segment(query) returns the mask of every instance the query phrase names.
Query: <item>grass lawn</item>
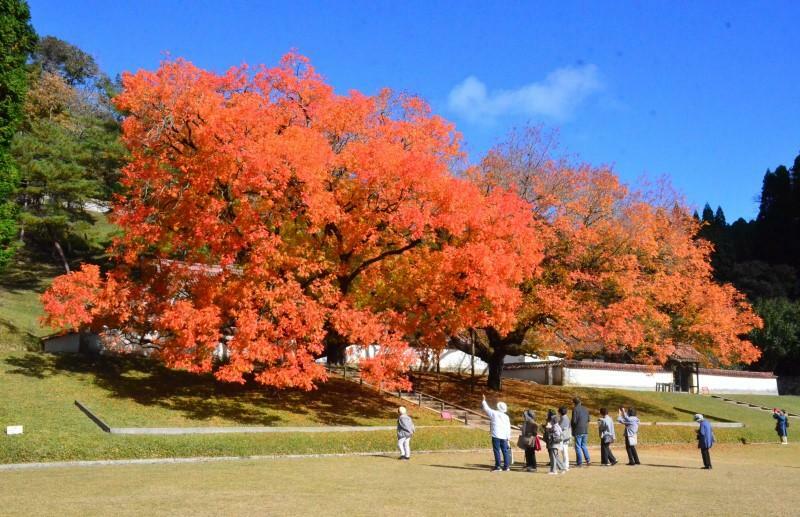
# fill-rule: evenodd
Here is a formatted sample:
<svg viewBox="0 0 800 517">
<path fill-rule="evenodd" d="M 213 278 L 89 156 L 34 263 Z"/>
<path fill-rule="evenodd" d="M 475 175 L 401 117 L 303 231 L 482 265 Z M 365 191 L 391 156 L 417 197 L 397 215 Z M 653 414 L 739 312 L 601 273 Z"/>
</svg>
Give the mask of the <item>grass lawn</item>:
<svg viewBox="0 0 800 517">
<path fill-rule="evenodd" d="M 564 406 L 571 410 L 573 396 L 578 395 L 589 410 L 593 420 L 598 419 L 600 407 L 606 407 L 615 419 L 617 407 L 636 407 L 641 420 L 666 422 L 673 421 L 691 422 L 694 413 L 702 413 L 711 421 L 744 423 L 746 427 L 738 429 L 716 429 L 715 435 L 719 441 L 738 442 L 745 440 L 751 442 L 764 442 L 776 440 L 773 420 L 769 414 L 733 405 L 710 397 L 680 393 L 663 393 L 614 389 L 584 388 L 539 385 L 513 379 L 503 379 L 503 393 L 497 394 L 485 391 L 491 405 L 502 399 L 508 404 L 513 423 L 521 423 L 523 410 L 529 408 L 535 410 L 540 421 L 545 417 L 547 409 Z M 471 408 L 479 408 L 483 387 L 477 386 L 471 391 L 469 377 L 455 374 L 440 374 L 441 383 L 435 374 L 414 372 L 415 385 L 418 389 Z M 690 442 L 695 440 L 694 427 L 641 426 L 641 439 L 646 443 L 663 443 Z"/>
<path fill-rule="evenodd" d="M 800 414 L 800 396 L 793 396 L 789 395 L 783 396 L 755 395 L 728 395 L 727 398 L 739 401 L 757 404 L 769 408 L 778 408 L 785 409 L 791 413 Z"/>
<path fill-rule="evenodd" d="M 716 446 L 712 451 L 713 471 L 701 471 L 698 450 L 690 447 L 641 447 L 642 466 L 574 469 L 562 476 L 514 471 L 507 473 L 488 473 L 489 453 L 418 454 L 409 463 L 381 456 L 334 458 L 281 459 L 174 465 L 130 465 L 0 472 L 0 505 L 5 515 L 354 515 L 527 515 L 552 512 L 569 515 L 617 515 L 630 512 L 653 515 L 793 515 L 800 505 L 800 493 L 796 488 L 800 458 L 800 446 Z"/>
<path fill-rule="evenodd" d="M 73 405 L 75 398 L 85 403 L 112 427 L 177 427 L 259 425 L 263 426 L 394 425 L 398 400 L 337 378 L 315 392 L 274 392 L 258 386 L 241 386 L 215 382 L 210 376 L 199 376 L 169 370 L 146 360 L 123 358 L 90 359 L 78 356 L 28 353 L 0 354 L 0 425 L 25 425 L 23 436 L 0 436 L 0 463 L 59 460 L 211 455 L 238 455 L 391 450 L 394 442 L 392 432 L 305 434 L 166 436 L 121 436 L 104 433 Z M 456 427 L 420 431 L 419 440 L 427 449 L 468 448 L 484 444 L 482 432 Z M 409 408 L 418 425 L 449 425 L 431 411 Z"/>
<path fill-rule="evenodd" d="M 4 272 L 0 276 L 0 320 L 8 330 L 0 334 L 0 350 L 14 350 L 19 341 L 13 333 L 40 337 L 48 334 L 52 331 L 39 325 L 39 319 L 43 314 L 42 306 L 38 298 L 50 284 L 55 275 L 61 274 L 63 270 L 54 265 L 46 264 L 36 261 L 27 253 L 23 249 L 12 261 Z"/>
<path fill-rule="evenodd" d="M 30 336 L 39 337 L 51 334 L 53 330 L 39 325 L 39 319 L 44 313 L 39 297 L 47 288 L 55 277 L 64 273 L 64 269 L 56 259 L 48 256 L 49 250 L 32 250 L 24 247 L 17 254 L 5 270 L 0 273 L 0 352 L 26 350 L 32 347 Z M 94 224 L 79 223 L 75 233 L 82 237 L 81 249 L 76 249 L 70 261 L 72 268 L 77 268 L 83 259 L 95 263 L 103 258 L 105 249 L 117 227 L 108 222 L 106 214 L 93 212 Z"/>
</svg>

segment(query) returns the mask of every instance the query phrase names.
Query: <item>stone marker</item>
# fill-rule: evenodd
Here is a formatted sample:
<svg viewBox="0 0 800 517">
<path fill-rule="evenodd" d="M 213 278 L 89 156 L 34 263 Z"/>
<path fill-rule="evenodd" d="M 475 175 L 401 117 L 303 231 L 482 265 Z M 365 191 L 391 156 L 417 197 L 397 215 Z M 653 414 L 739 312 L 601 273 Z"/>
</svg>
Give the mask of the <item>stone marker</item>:
<svg viewBox="0 0 800 517">
<path fill-rule="evenodd" d="M 15 425 L 13 426 L 7 426 L 6 429 L 6 434 L 9 435 L 16 435 L 23 434 L 23 426 L 21 425 Z"/>
</svg>

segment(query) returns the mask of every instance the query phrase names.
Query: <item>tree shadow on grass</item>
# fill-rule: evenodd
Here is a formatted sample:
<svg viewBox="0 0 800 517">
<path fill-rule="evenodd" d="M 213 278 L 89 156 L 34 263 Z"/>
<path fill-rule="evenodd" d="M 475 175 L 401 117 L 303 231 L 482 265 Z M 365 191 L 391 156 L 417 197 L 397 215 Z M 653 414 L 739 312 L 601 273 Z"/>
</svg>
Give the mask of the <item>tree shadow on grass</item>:
<svg viewBox="0 0 800 517">
<path fill-rule="evenodd" d="M 15 356 L 7 357 L 4 362 L 13 368 L 5 372 L 9 374 L 22 375 L 42 379 L 49 377 L 58 373 L 49 357 L 31 353 L 23 356 Z"/>
<path fill-rule="evenodd" d="M 728 423 L 736 423 L 736 421 L 727 419 L 706 413 L 703 413 L 703 416 L 708 419 L 714 421 Z M 680 413 L 690 415 L 693 417 L 698 412 L 691 410 L 687 409 L 678 407 L 673 407 L 674 410 Z"/>
<path fill-rule="evenodd" d="M 431 464 L 433 465 L 428 465 L 429 467 L 438 468 L 465 470 L 480 471 L 487 472 L 491 472 L 493 465 L 487 464 L 478 464 L 456 465 L 449 465 Z"/>
<path fill-rule="evenodd" d="M 644 466 L 660 468 L 686 469 L 693 470 L 697 470 L 701 467 L 693 467 L 677 465 L 651 464 L 653 463 L 643 463 L 640 465 Z"/>
<path fill-rule="evenodd" d="M 390 419 L 396 402 L 385 395 L 342 379 L 332 378 L 315 391 L 275 390 L 263 387 L 251 381 L 243 385 L 217 381 L 211 374 L 196 374 L 170 369 L 155 361 L 137 356 L 105 356 L 93 357 L 71 354 L 55 355 L 27 354 L 23 356 L 6 357 L 5 362 L 10 368 L 6 373 L 43 379 L 51 376 L 82 374 L 91 375 L 96 386 L 110 393 L 113 398 L 131 401 L 144 406 L 161 408 L 180 413 L 184 418 L 203 421 L 212 418 L 220 418 L 239 425 L 261 425 L 292 424 L 275 412 L 286 412 L 299 416 L 310 425 L 360 425 L 359 419 Z M 152 426 L 160 423 L 142 421 L 138 426 Z M 109 425 L 116 426 L 112 415 L 107 415 Z"/>
</svg>

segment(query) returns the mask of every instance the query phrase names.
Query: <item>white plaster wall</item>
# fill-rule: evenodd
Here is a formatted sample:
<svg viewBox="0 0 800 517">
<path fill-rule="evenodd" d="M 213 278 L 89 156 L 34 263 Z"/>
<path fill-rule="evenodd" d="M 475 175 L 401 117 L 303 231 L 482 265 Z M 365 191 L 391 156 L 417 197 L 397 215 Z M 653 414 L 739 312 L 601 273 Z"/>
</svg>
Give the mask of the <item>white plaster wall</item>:
<svg viewBox="0 0 800 517">
<path fill-rule="evenodd" d="M 700 373 L 700 386 L 701 390 L 706 389 L 711 393 L 740 393 L 763 394 L 778 395 L 777 378 L 764 378 L 738 377 L 706 374 Z"/>
<path fill-rule="evenodd" d="M 503 377 L 526 380 L 535 382 L 539 384 L 546 384 L 546 368 L 528 368 L 524 369 L 503 370 Z M 553 370 L 554 377 L 560 367 L 554 365 Z M 554 379 L 554 384 L 558 384 L 555 381 Z"/>
<path fill-rule="evenodd" d="M 471 371 L 471 355 L 455 349 L 446 349 L 440 354 L 440 370 L 467 372 Z M 474 360 L 476 374 L 481 375 L 486 374 L 489 365 L 476 356 Z"/>
<path fill-rule="evenodd" d="M 668 383 L 673 381 L 673 376 L 671 372 L 662 372 L 658 371 L 651 373 L 645 372 L 593 369 L 564 368 L 563 384 L 575 386 L 605 387 L 638 390 L 655 391 L 656 383 Z"/>
<path fill-rule="evenodd" d="M 471 355 L 455 349 L 446 349 L 441 352 L 439 360 L 440 370 L 446 371 L 471 372 Z M 348 363 L 355 364 L 361 359 L 375 357 L 380 349 L 378 345 L 372 345 L 368 347 L 350 346 L 347 349 L 347 359 Z M 479 375 L 485 375 L 489 365 L 477 357 L 475 357 L 475 372 Z M 413 350 L 418 358 L 411 367 L 418 369 L 423 362 L 420 356 L 425 352 Z M 428 359 L 427 363 L 431 368 L 435 369 L 436 361 L 435 356 Z M 325 359 L 324 357 L 317 360 L 317 362 L 323 363 Z"/>
</svg>

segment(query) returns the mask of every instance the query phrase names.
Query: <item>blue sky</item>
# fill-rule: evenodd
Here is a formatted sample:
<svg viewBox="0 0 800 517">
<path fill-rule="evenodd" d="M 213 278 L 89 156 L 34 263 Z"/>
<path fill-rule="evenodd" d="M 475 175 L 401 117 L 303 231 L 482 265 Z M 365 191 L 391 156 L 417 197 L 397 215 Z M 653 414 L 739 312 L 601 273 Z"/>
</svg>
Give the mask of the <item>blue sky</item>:
<svg viewBox="0 0 800 517">
<path fill-rule="evenodd" d="M 92 54 L 107 73 L 155 67 L 167 55 L 187 58 L 202 67 L 220 71 L 243 62 L 273 64 L 292 47 L 311 58 L 317 69 L 342 93 L 354 88 L 371 94 L 384 86 L 421 95 L 431 103 L 436 112 L 455 122 L 474 161 L 512 127 L 530 122 L 560 129 L 562 148 L 593 164 L 611 164 L 625 181 L 667 175 L 692 206 L 722 205 L 729 220 L 754 217 L 763 172 L 782 163 L 789 165 L 800 150 L 800 4 L 796 2 L 533 2 L 300 2 L 142 0 L 114 2 L 96 1 L 30 0 L 33 24 L 39 34 L 59 36 Z"/>
</svg>

